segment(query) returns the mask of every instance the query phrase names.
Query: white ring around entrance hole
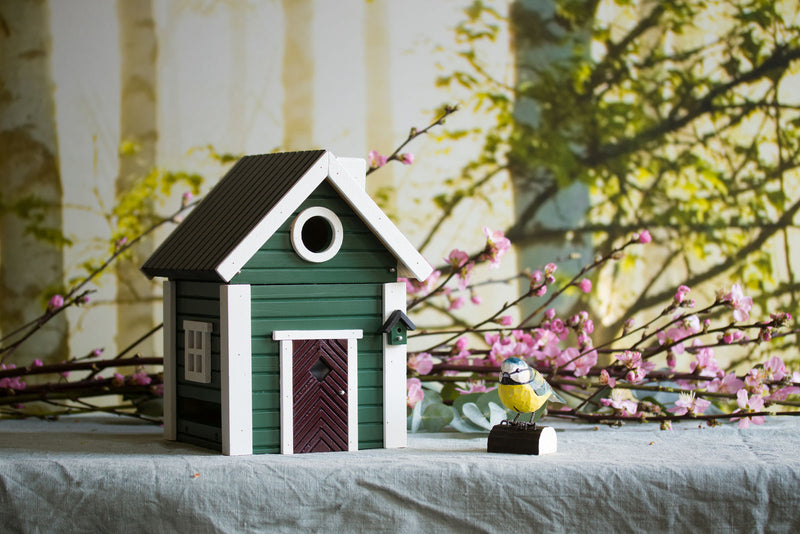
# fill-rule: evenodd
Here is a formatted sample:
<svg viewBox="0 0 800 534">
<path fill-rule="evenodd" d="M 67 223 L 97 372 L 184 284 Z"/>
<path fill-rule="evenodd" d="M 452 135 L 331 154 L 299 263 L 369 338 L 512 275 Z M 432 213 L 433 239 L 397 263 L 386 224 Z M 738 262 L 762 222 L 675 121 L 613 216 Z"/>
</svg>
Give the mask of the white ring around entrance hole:
<svg viewBox="0 0 800 534">
<path fill-rule="evenodd" d="M 306 209 L 299 214 L 292 223 L 291 234 L 291 239 L 292 245 L 295 251 L 300 257 L 309 262 L 320 263 L 330 260 L 337 254 L 341 247 L 343 240 L 343 228 L 340 220 L 334 212 L 326 208 L 319 206 L 314 206 Z M 303 238 L 303 229 L 308 222 L 317 217 L 321 218 L 328 223 L 330 230 L 330 241 L 324 249 L 316 252 L 309 249 Z"/>
</svg>

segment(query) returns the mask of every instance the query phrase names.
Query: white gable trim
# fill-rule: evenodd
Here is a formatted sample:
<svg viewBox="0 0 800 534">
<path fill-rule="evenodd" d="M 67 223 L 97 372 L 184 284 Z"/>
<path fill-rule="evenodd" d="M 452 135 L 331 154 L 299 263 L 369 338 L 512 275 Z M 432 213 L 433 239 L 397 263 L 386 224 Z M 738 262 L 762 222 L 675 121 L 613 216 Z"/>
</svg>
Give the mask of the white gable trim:
<svg viewBox="0 0 800 534">
<path fill-rule="evenodd" d="M 222 452 L 226 455 L 248 455 L 253 453 L 251 346 L 251 285 L 220 285 L 221 347 L 221 396 Z"/>
<path fill-rule="evenodd" d="M 328 175 L 328 155 L 326 151 L 295 184 L 283 198 L 267 213 L 256 226 L 234 249 L 222 262 L 216 269 L 224 281 L 229 282 L 257 252 L 260 248 Z"/>
<path fill-rule="evenodd" d="M 348 450 L 353 451 L 358 450 L 358 427 L 357 340 L 363 337 L 363 330 L 310 330 L 308 331 L 273 331 L 273 339 L 280 342 L 279 380 L 280 392 L 280 414 L 281 454 L 294 454 L 294 424 L 293 413 L 294 409 L 293 388 L 293 340 L 323 339 L 347 339 L 348 392 Z"/>
<path fill-rule="evenodd" d="M 432 273 L 433 269 L 430 265 L 365 191 L 358 184 L 335 157 L 329 157 L 329 167 L 328 174 L 334 187 L 339 191 L 368 227 L 378 236 L 381 241 L 394 255 L 405 269 L 400 274 L 406 276 L 410 275 L 423 282 Z"/>
<path fill-rule="evenodd" d="M 406 345 L 388 345 L 388 334 L 383 336 L 383 352 L 384 356 L 383 377 L 384 433 L 384 448 L 398 448 L 407 446 L 406 393 L 406 377 L 407 355 Z M 406 311 L 406 290 L 404 282 L 383 284 L 383 319 L 384 323 L 395 310 Z"/>
<path fill-rule="evenodd" d="M 424 280 L 434 271 L 430 265 L 369 196 L 358 181 L 332 153 L 326 151 L 276 205 L 215 269 L 224 281 L 229 282 L 318 186 L 324 179 L 329 178 L 332 184 L 365 223 L 398 260 L 401 266 L 400 275 L 413 277 L 419 280 Z M 355 165 L 349 161 L 345 161 L 346 167 L 355 169 Z"/>
<path fill-rule="evenodd" d="M 163 369 L 163 434 L 165 439 L 175 441 L 177 437 L 176 383 L 176 299 L 176 281 L 164 281 L 163 286 L 163 352 L 164 356 Z"/>
</svg>

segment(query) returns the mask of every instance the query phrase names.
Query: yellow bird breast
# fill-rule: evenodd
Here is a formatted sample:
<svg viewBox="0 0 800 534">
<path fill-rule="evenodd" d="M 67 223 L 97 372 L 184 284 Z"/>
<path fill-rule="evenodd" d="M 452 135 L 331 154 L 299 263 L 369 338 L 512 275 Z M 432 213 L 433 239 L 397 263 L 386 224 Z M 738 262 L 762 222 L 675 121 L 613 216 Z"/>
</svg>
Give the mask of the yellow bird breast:
<svg viewBox="0 0 800 534">
<path fill-rule="evenodd" d="M 506 407 L 521 413 L 527 413 L 534 412 L 544 404 L 549 395 L 542 396 L 538 396 L 530 385 L 526 384 L 516 385 L 506 385 L 500 384 L 498 390 L 500 399 Z"/>
</svg>

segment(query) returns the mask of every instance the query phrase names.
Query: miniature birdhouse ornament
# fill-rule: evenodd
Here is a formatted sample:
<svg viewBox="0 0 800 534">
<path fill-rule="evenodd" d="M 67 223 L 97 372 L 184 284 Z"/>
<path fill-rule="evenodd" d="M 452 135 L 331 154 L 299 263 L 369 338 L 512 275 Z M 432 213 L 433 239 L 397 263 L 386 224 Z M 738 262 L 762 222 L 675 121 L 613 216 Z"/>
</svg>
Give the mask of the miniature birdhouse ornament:
<svg viewBox="0 0 800 534">
<path fill-rule="evenodd" d="M 406 446 L 406 331 L 415 327 L 406 316 L 406 285 L 397 276 L 424 281 L 434 270 L 365 191 L 366 161 L 354 158 L 339 158 L 325 149 L 242 157 L 145 262 L 141 270 L 149 277 L 164 277 L 164 431 L 166 438 L 202 446 L 230 455 L 262 453 L 292 453 L 402 447 Z"/>
<path fill-rule="evenodd" d="M 390 316 L 386 323 L 382 326 L 381 331 L 387 335 L 387 342 L 391 345 L 405 345 L 407 342 L 407 332 L 415 330 L 416 326 L 406 315 L 402 310 L 395 310 Z"/>
<path fill-rule="evenodd" d="M 499 398 L 506 408 L 518 412 L 512 421 L 505 420 L 491 429 L 488 441 L 488 452 L 501 452 L 523 454 L 545 454 L 557 451 L 557 439 L 554 429 L 550 427 L 537 427 L 536 421 L 545 414 L 547 403 L 552 400 L 566 403 L 551 387 L 537 370 L 532 368 L 524 361 L 514 356 L 505 360 L 501 365 L 498 390 Z M 529 421 L 517 421 L 522 413 L 531 413 Z"/>
</svg>

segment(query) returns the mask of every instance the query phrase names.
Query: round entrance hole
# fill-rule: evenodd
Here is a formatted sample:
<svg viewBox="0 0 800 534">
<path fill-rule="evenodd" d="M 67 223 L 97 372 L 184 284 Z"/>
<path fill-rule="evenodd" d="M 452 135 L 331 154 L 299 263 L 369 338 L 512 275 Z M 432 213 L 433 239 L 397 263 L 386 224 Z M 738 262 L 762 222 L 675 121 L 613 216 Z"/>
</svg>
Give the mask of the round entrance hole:
<svg viewBox="0 0 800 534">
<path fill-rule="evenodd" d="M 320 253 L 327 249 L 331 244 L 333 239 L 334 233 L 332 228 L 328 221 L 323 217 L 319 216 L 314 216 L 307 220 L 303 226 L 301 232 L 301 238 L 304 246 L 310 251 L 314 253 Z"/>
<path fill-rule="evenodd" d="M 292 245 L 296 253 L 307 261 L 318 263 L 326 261 L 334 257 L 341 247 L 343 238 L 342 224 L 337 215 L 329 209 L 321 207 L 312 207 L 306 209 L 297 216 L 292 225 L 291 238 Z"/>
</svg>

